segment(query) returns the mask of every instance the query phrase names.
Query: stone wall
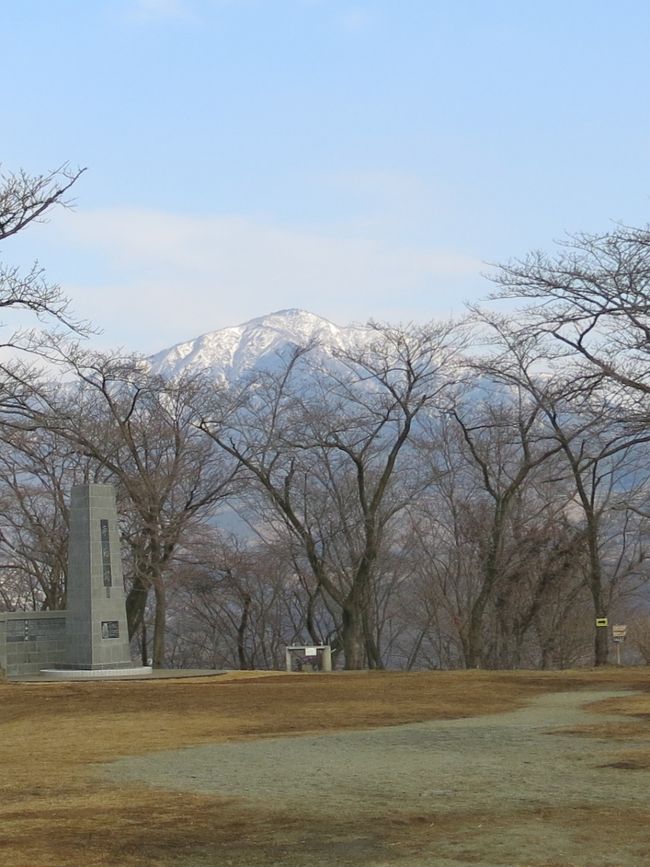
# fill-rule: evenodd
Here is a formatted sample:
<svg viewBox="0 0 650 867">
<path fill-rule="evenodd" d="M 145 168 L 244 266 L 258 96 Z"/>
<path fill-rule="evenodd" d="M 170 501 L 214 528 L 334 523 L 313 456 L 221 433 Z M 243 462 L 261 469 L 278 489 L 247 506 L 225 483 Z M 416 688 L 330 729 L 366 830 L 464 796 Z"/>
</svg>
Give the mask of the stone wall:
<svg viewBox="0 0 650 867">
<path fill-rule="evenodd" d="M 8 676 L 18 676 L 30 674 L 38 674 L 44 667 L 55 667 L 64 663 L 66 650 L 66 611 L 49 611 L 47 612 L 22 612 L 0 613 L 0 666 Z"/>
</svg>

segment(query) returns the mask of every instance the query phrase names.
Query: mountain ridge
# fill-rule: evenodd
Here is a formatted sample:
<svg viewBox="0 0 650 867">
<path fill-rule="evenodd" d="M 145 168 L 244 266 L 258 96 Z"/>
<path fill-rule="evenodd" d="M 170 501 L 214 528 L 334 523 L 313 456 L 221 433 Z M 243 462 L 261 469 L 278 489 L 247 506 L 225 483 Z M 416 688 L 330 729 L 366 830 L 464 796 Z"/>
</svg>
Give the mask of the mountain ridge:
<svg viewBox="0 0 650 867">
<path fill-rule="evenodd" d="M 330 357 L 335 349 L 344 349 L 367 341 L 370 334 L 368 327 L 356 325 L 338 326 L 327 319 L 299 308 L 287 308 L 257 317 L 235 326 L 230 326 L 200 335 L 192 340 L 184 341 L 162 350 L 148 358 L 152 372 L 171 378 L 183 373 L 208 372 L 218 380 L 233 381 L 257 369 L 272 369 L 280 364 L 283 350 L 290 346 L 304 346 L 316 341 L 322 354 Z"/>
</svg>

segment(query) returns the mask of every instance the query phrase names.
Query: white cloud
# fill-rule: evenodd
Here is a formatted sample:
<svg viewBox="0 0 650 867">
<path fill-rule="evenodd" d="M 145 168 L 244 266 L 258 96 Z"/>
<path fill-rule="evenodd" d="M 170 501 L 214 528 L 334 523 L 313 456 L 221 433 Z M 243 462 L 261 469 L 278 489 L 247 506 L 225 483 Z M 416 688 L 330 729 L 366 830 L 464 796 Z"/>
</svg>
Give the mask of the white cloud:
<svg viewBox="0 0 650 867">
<path fill-rule="evenodd" d="M 462 288 L 477 280 L 482 263 L 454 252 L 394 245 L 373 240 L 299 230 L 236 216 L 193 217 L 147 210 L 105 210 L 68 214 L 56 224 L 57 233 L 73 255 L 94 253 L 103 259 L 96 271 L 107 277 L 96 285 L 65 286 L 75 299 L 75 307 L 105 328 L 108 337 L 120 333 L 117 342 L 149 350 L 284 307 L 302 307 L 342 323 L 370 318 L 426 319 L 461 307 Z"/>
</svg>

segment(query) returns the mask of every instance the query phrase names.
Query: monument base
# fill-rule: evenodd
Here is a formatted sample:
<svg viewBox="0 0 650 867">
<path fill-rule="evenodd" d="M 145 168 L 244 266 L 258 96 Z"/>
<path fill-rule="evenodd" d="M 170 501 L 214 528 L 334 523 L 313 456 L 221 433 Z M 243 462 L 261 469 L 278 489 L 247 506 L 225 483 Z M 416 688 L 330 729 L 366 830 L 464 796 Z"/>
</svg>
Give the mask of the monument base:
<svg viewBox="0 0 650 867">
<path fill-rule="evenodd" d="M 131 669 L 134 667 L 132 659 L 121 663 L 107 663 L 85 664 L 62 663 L 51 666 L 54 668 L 68 671 L 73 670 L 89 671 L 98 670 L 110 670 Z"/>
<path fill-rule="evenodd" d="M 148 675 L 152 673 L 152 667 L 148 666 L 141 666 L 137 667 L 129 667 L 93 669 L 73 668 L 63 668 L 41 669 L 40 673 L 51 679 L 66 680 L 81 680 L 109 678 L 135 677 Z"/>
</svg>

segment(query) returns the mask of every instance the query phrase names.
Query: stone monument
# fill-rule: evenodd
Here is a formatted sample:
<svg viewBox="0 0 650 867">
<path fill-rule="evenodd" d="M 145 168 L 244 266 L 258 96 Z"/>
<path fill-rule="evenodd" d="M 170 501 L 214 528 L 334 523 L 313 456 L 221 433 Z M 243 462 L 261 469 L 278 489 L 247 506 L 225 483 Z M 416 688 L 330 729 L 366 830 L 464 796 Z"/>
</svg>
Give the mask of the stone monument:
<svg viewBox="0 0 650 867">
<path fill-rule="evenodd" d="M 118 525 L 114 489 L 109 484 L 85 484 L 73 487 L 71 495 L 68 556 L 67 605 L 66 610 L 0 612 L 0 669 L 13 677 L 32 676 L 40 672 L 51 678 L 72 679 L 107 676 L 121 676 L 150 674 L 152 668 L 133 665 L 130 655 Z"/>
<path fill-rule="evenodd" d="M 133 667 L 130 655 L 116 506 L 113 486 L 106 484 L 84 484 L 72 488 L 71 496 L 68 559 L 66 638 L 65 669 L 95 670 L 129 668 Z"/>
</svg>

